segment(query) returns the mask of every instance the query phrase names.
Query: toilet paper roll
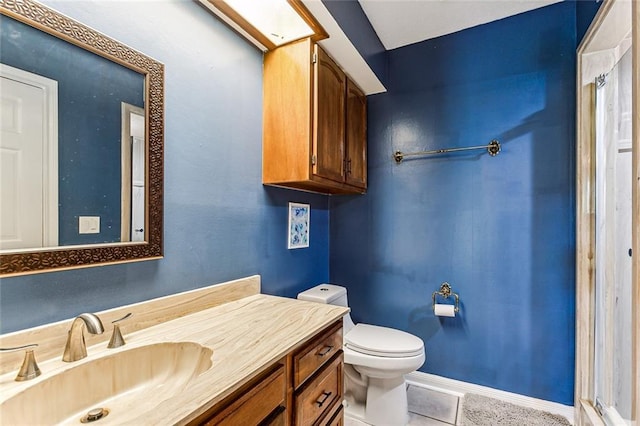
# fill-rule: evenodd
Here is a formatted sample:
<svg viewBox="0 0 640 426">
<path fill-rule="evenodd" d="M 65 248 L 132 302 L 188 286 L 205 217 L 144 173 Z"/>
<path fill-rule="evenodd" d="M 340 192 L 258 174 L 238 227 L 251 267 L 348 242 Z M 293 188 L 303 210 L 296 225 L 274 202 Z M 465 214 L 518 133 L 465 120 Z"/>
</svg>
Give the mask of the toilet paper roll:
<svg viewBox="0 0 640 426">
<path fill-rule="evenodd" d="M 455 317 L 454 305 L 446 304 L 435 304 L 434 308 L 434 312 L 436 316 L 453 317 Z"/>
</svg>

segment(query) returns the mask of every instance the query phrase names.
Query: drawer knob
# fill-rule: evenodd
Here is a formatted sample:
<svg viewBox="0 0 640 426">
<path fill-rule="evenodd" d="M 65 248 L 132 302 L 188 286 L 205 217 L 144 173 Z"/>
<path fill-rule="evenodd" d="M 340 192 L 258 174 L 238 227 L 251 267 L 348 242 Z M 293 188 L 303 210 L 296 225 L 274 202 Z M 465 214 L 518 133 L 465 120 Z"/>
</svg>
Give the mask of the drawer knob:
<svg viewBox="0 0 640 426">
<path fill-rule="evenodd" d="M 329 345 L 326 345 L 321 351 L 317 353 L 318 356 L 323 357 L 329 353 L 333 350 L 333 346 Z"/>
<path fill-rule="evenodd" d="M 319 407 L 323 407 L 322 406 L 332 394 L 332 392 L 330 392 L 324 391 L 322 394 L 316 401 Z"/>
</svg>

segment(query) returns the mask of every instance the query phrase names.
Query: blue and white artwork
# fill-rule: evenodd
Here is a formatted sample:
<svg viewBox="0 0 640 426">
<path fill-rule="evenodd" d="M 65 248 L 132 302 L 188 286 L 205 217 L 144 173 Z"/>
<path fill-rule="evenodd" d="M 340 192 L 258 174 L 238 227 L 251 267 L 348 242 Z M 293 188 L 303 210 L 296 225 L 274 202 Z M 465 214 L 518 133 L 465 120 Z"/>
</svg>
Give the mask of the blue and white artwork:
<svg viewBox="0 0 640 426">
<path fill-rule="evenodd" d="M 309 247 L 310 208 L 310 204 L 290 203 L 289 204 L 289 215 L 288 238 L 288 249 L 293 249 Z"/>
</svg>

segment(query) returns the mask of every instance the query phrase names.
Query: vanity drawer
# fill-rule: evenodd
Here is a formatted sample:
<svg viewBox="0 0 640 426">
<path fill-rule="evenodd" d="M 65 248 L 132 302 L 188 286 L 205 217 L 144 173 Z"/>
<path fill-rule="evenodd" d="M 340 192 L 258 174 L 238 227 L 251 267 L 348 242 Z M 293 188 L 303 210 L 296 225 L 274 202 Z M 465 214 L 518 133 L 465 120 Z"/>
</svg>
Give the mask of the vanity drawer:
<svg viewBox="0 0 640 426">
<path fill-rule="evenodd" d="M 284 409 L 286 396 L 286 377 L 284 365 L 278 365 L 243 388 L 226 399 L 230 404 L 221 403 L 225 408 L 212 415 L 204 415 L 191 424 L 206 425 L 224 425 L 228 426 L 235 425 L 241 426 L 262 424 L 262 422 L 271 425 L 279 425 L 286 414 Z"/>
<path fill-rule="evenodd" d="M 316 375 L 301 388 L 295 397 L 295 425 L 302 426 L 328 424 L 332 423 L 322 423 L 323 418 L 329 418 L 329 414 L 335 409 L 336 404 L 342 404 L 343 386 L 343 354 L 341 350 L 328 365 Z"/>
<path fill-rule="evenodd" d="M 281 406 L 275 411 L 266 419 L 261 422 L 258 426 L 288 426 L 288 416 L 287 418 L 288 413 L 285 408 Z"/>
<path fill-rule="evenodd" d="M 296 389 L 309 377 L 318 370 L 337 353 L 342 349 L 343 342 L 342 321 L 340 320 L 328 329 L 317 338 L 313 340 L 294 355 L 294 386 Z"/>
<path fill-rule="evenodd" d="M 344 409 L 342 404 L 338 404 L 336 408 L 337 408 L 333 414 L 329 416 L 329 420 L 323 425 L 326 426 L 344 426 Z"/>
</svg>

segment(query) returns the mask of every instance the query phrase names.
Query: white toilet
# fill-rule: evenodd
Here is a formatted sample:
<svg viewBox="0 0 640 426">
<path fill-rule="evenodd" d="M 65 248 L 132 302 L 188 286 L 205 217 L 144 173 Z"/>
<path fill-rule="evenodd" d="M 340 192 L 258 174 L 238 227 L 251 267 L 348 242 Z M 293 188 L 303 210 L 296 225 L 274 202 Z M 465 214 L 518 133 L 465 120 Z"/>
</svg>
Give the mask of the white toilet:
<svg viewBox="0 0 640 426">
<path fill-rule="evenodd" d="M 424 342 L 417 336 L 395 329 L 364 324 L 355 325 L 348 313 L 344 318 L 344 328 L 345 396 L 347 415 L 372 425 L 381 426 L 405 426 L 409 421 L 406 388 L 404 375 L 418 369 L 425 361 Z M 329 284 L 322 284 L 298 294 L 297 299 L 348 307 L 346 288 Z"/>
</svg>

